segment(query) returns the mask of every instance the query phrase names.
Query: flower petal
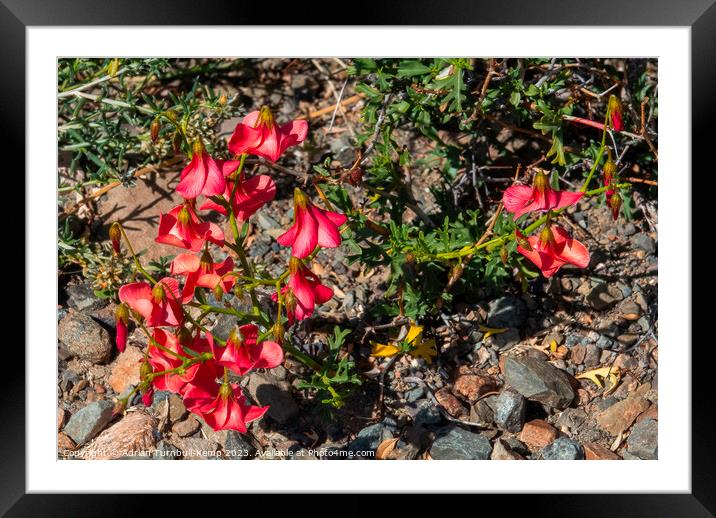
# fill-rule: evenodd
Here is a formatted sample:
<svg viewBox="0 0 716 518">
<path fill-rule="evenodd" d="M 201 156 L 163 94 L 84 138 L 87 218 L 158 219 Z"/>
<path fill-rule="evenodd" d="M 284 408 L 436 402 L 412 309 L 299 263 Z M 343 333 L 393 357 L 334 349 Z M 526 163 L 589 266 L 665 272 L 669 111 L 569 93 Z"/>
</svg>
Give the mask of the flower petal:
<svg viewBox="0 0 716 518">
<path fill-rule="evenodd" d="M 503 195 L 503 202 L 505 209 L 509 212 L 514 213 L 514 218 L 516 219 L 522 215 L 532 210 L 534 205 L 535 190 L 531 187 L 518 185 L 514 185 L 507 188 Z"/>
<path fill-rule="evenodd" d="M 190 163 L 182 170 L 179 184 L 177 185 L 176 190 L 183 198 L 192 199 L 198 197 L 201 193 L 205 183 L 207 174 L 204 163 L 200 154 L 195 154 Z"/>
<path fill-rule="evenodd" d="M 200 259 L 197 255 L 186 253 L 179 253 L 172 262 L 170 270 L 171 275 L 186 275 L 198 271 L 200 267 Z"/>
</svg>

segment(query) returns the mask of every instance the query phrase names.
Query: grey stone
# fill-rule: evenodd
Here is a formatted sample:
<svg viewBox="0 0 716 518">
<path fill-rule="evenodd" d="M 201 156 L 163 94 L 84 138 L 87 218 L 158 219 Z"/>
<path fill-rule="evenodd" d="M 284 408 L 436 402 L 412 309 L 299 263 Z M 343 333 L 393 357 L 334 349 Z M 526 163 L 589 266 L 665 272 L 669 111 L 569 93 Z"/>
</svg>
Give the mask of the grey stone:
<svg viewBox="0 0 716 518">
<path fill-rule="evenodd" d="M 440 460 L 486 460 L 490 458 L 492 448 L 489 441 L 484 435 L 452 426 L 441 430 L 434 441 L 430 450 L 430 454 L 433 459 Z"/>
<path fill-rule="evenodd" d="M 586 345 L 586 353 L 584 361 L 584 365 L 587 367 L 594 367 L 598 365 L 600 360 L 601 354 L 601 349 L 596 345 L 591 343 Z"/>
<path fill-rule="evenodd" d="M 416 403 L 414 410 L 413 419 L 414 424 L 419 425 L 428 425 L 437 424 L 441 422 L 443 418 L 439 410 L 435 404 L 428 400 L 421 400 Z"/>
<path fill-rule="evenodd" d="M 479 400 L 471 407 L 469 421 L 485 427 L 490 427 L 494 421 L 494 411 L 486 400 Z"/>
<path fill-rule="evenodd" d="M 158 442 L 153 453 L 153 460 L 178 460 L 179 458 L 180 452 L 178 448 L 165 440 L 161 440 L 163 441 Z"/>
<path fill-rule="evenodd" d="M 423 397 L 425 392 L 423 386 L 419 386 L 405 392 L 405 400 L 409 403 L 413 403 Z"/>
<path fill-rule="evenodd" d="M 100 309 L 106 305 L 108 301 L 107 300 L 99 299 L 94 293 L 94 291 L 88 283 L 82 283 L 80 284 L 71 284 L 67 286 L 66 291 L 68 295 L 67 304 L 72 308 L 80 312 L 96 310 Z"/>
<path fill-rule="evenodd" d="M 573 400 L 575 395 L 570 383 L 569 376 L 545 361 L 526 356 L 523 357 L 508 357 L 505 363 L 505 378 L 511 387 L 528 399 L 542 403 L 550 407 L 561 409 L 567 407 Z"/>
<path fill-rule="evenodd" d="M 635 226 L 632 222 L 627 222 L 627 223 L 621 226 L 620 228 L 622 235 L 626 236 L 627 237 L 634 235 L 637 231 L 636 227 Z"/>
<path fill-rule="evenodd" d="M 624 298 L 623 293 L 615 285 L 604 283 L 599 283 L 589 293 L 586 298 L 591 307 L 598 311 L 606 310 Z"/>
<path fill-rule="evenodd" d="M 375 450 L 384 441 L 393 437 L 397 429 L 393 426 L 384 422 L 380 422 L 364 428 L 357 434 L 355 439 L 348 445 L 347 449 L 352 452 Z"/>
<path fill-rule="evenodd" d="M 638 422 L 633 426 L 630 434 L 627 440 L 627 451 L 643 460 L 652 460 L 658 458 L 658 424 L 656 420 L 648 418 Z"/>
<path fill-rule="evenodd" d="M 67 435 L 79 446 L 84 444 L 93 438 L 109 424 L 113 417 L 114 404 L 111 401 L 101 400 L 92 403 L 73 414 L 63 431 Z"/>
<path fill-rule="evenodd" d="M 652 254 L 656 252 L 656 242 L 651 237 L 644 233 L 639 233 L 634 235 L 631 239 L 631 243 L 636 247 L 648 253 Z"/>
<path fill-rule="evenodd" d="M 571 334 L 565 338 L 565 346 L 569 348 L 571 348 L 577 345 L 581 344 L 584 339 L 581 335 L 575 334 Z"/>
<path fill-rule="evenodd" d="M 520 460 L 524 458 L 521 455 L 511 449 L 508 443 L 504 439 L 499 438 L 494 442 L 494 446 L 493 450 L 491 454 L 491 460 Z"/>
<path fill-rule="evenodd" d="M 181 450 L 183 458 L 191 460 L 220 460 L 223 455 L 217 454 L 218 449 L 218 444 L 214 441 L 209 439 L 189 437 L 178 440 L 178 446 Z"/>
<path fill-rule="evenodd" d="M 256 455 L 256 448 L 241 434 L 234 430 L 222 430 L 224 431 L 217 432 L 215 436 L 223 447 L 224 451 L 224 457 L 228 459 L 237 460 L 250 460 Z"/>
<path fill-rule="evenodd" d="M 489 337 L 490 344 L 499 349 L 504 350 L 508 349 L 512 347 L 520 342 L 520 336 L 519 331 L 515 328 L 509 328 L 504 332 L 495 334 Z"/>
<path fill-rule="evenodd" d="M 104 363 L 109 360 L 113 346 L 113 342 L 108 332 L 92 318 L 81 313 L 70 311 L 58 324 L 58 339 L 65 344 L 70 353 L 74 356 L 95 363 Z"/>
<path fill-rule="evenodd" d="M 528 316 L 528 311 L 526 305 L 522 300 L 515 297 L 508 296 L 492 300 L 489 305 L 487 318 L 488 326 L 499 328 L 520 328 L 525 322 Z"/>
<path fill-rule="evenodd" d="M 497 398 L 494 419 L 495 424 L 502 429 L 515 433 L 521 430 L 525 420 L 526 412 L 526 399 L 520 394 L 510 390 L 504 390 Z"/>
<path fill-rule="evenodd" d="M 284 424 L 296 418 L 299 412 L 299 408 L 292 396 L 290 392 L 290 383 L 279 380 L 267 374 L 256 372 L 252 372 L 249 376 L 248 391 L 252 398 L 262 406 L 269 405 L 270 407 L 266 415 L 273 419 L 279 423 Z"/>
<path fill-rule="evenodd" d="M 546 460 L 580 460 L 584 458 L 584 452 L 582 446 L 571 439 L 564 437 L 560 437 L 542 449 L 542 457 Z"/>
<path fill-rule="evenodd" d="M 600 335 L 599 339 L 596 342 L 596 346 L 601 349 L 612 349 L 614 345 L 614 341 L 610 338 L 604 335 Z"/>
</svg>

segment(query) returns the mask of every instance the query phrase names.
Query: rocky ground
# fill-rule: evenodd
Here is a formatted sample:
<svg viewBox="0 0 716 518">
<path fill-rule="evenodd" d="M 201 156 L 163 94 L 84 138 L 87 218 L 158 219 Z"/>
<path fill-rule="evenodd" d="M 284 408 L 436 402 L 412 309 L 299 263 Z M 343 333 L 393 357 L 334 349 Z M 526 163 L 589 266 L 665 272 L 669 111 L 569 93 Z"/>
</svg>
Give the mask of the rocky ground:
<svg viewBox="0 0 716 518">
<path fill-rule="evenodd" d="M 404 357 L 397 360 L 369 358 L 369 339 L 386 339 L 390 332 L 374 330 L 366 322 L 367 310 L 382 297 L 388 272 L 349 266 L 341 249 L 324 251 L 314 270 L 335 290 L 335 298 L 319 308 L 315 318 L 299 326 L 294 344 L 316 353 L 335 323 L 355 329 L 347 340 L 365 381 L 342 410 L 329 410 L 296 386 L 304 368 L 288 359 L 283 366 L 264 372 L 253 372 L 239 380 L 249 398 L 272 409 L 244 435 L 232 431 L 214 432 L 196 416 L 189 414 L 178 396 L 158 391 L 150 408 L 136 396 L 124 415 L 112 416 L 113 401 L 137 384 L 145 337 L 135 330 L 124 353 L 119 354 L 114 346 L 114 304 L 97 298 L 82 277 L 62 278 L 58 310 L 58 456 L 62 458 L 235 459 L 309 459 L 364 458 L 366 450 L 383 459 L 657 459 L 658 385 L 657 231 L 655 206 L 638 196 L 634 221 L 614 223 L 607 209 L 585 202 L 571 208 L 563 222 L 592 250 L 592 264 L 585 270 L 564 267 L 555 278 L 534 281 L 526 293 L 511 292 L 492 299 L 476 288 L 473 299 L 461 302 L 449 313 L 441 314 L 425 332 L 438 340 L 439 357 L 430 365 L 419 359 Z M 146 249 L 148 260 L 177 252 L 152 245 L 159 214 L 176 205 L 177 171 L 140 180 L 135 187 L 113 189 L 101 198 L 96 209 L 101 222 L 122 221 L 137 249 Z M 279 186 L 278 199 L 256 215 L 249 253 L 272 274 L 282 270 L 288 257 L 274 240 L 291 222 L 290 193 L 295 180 L 272 173 Z M 283 106 L 281 117 L 290 116 L 316 97 L 332 100 L 319 75 L 289 74 L 273 93 L 247 92 L 257 102 Z M 319 131 L 311 146 L 288 159 L 299 170 L 329 148 L 347 164 L 355 157 L 348 142 L 350 120 L 326 132 Z M 213 332 L 227 335 L 230 322 L 218 319 Z M 507 329 L 488 337 L 484 327 Z M 582 377 L 598 368 L 599 377 Z"/>
</svg>

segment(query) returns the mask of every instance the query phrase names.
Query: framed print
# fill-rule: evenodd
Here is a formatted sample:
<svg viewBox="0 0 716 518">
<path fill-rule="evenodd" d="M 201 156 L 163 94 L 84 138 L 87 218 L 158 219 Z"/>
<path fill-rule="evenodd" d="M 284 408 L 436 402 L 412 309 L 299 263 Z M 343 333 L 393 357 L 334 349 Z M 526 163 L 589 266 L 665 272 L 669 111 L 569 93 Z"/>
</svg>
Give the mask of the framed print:
<svg viewBox="0 0 716 518">
<path fill-rule="evenodd" d="M 338 27 L 318 14 L 313 26 L 296 25 L 291 11 L 275 13 L 266 27 L 263 15 L 228 5 L 197 7 L 164 2 L 143 6 L 3 1 L 2 11 L 5 130 L 10 157 L 25 170 L 26 314 L 24 391 L 19 366 L 7 374 L 9 389 L 3 393 L 9 466 L 3 508 L 11 516 L 50 514 L 94 515 L 108 506 L 138 508 L 120 496 L 75 497 L 72 493 L 530 493 L 514 500 L 528 512 L 551 513 L 711 516 L 714 510 L 709 377 L 711 350 L 692 338 L 691 272 L 697 270 L 691 255 L 693 171 L 705 164 L 711 129 L 715 9 L 708 1 L 675 6 L 600 4 L 480 6 L 387 5 Z M 710 246 L 707 230 L 697 233 L 700 246 Z"/>
</svg>

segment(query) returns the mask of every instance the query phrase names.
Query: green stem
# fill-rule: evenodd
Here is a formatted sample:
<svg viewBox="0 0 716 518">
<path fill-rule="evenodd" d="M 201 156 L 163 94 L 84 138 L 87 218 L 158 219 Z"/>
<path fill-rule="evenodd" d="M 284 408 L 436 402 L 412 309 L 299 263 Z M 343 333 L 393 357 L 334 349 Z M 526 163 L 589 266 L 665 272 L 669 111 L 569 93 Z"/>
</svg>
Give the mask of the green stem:
<svg viewBox="0 0 716 518">
<path fill-rule="evenodd" d="M 591 169 L 580 190 L 582 192 L 586 192 L 589 184 L 600 162 L 606 148 L 606 136 L 607 132 L 609 115 L 610 115 L 609 109 L 607 109 L 605 119 L 604 126 L 602 134 L 601 144 L 596 158 Z"/>
<path fill-rule="evenodd" d="M 283 345 L 284 350 L 290 354 L 295 357 L 305 365 L 313 370 L 317 372 L 321 372 L 321 365 L 312 358 L 306 354 L 302 352 L 290 344 L 287 343 Z"/>
</svg>

